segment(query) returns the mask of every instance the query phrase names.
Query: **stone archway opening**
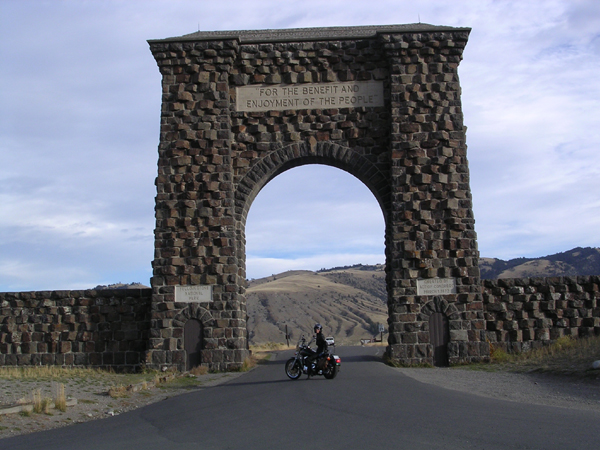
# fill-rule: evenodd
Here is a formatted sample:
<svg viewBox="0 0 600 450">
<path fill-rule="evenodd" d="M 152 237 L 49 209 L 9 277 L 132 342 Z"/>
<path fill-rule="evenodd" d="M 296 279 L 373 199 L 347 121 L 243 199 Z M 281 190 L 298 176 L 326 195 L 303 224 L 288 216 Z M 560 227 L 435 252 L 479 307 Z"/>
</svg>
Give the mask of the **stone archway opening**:
<svg viewBox="0 0 600 450">
<path fill-rule="evenodd" d="M 356 264 L 383 264 L 385 260 L 385 225 L 382 211 L 372 193 L 356 178 L 340 169 L 326 165 L 308 164 L 282 173 L 269 182 L 260 192 L 250 208 L 245 227 L 246 245 L 246 261 L 248 278 L 256 278 L 273 274 L 272 269 L 254 269 L 260 259 L 273 259 L 278 264 L 272 268 L 280 271 L 295 269 L 315 270 L 336 266 Z"/>
<path fill-rule="evenodd" d="M 349 294 L 350 286 L 343 284 L 347 276 L 337 271 L 325 272 L 323 269 L 363 264 L 378 270 L 367 275 L 385 283 L 383 267 L 385 260 L 385 225 L 381 208 L 370 190 L 355 177 L 340 169 L 328 165 L 309 164 L 295 167 L 273 178 L 257 195 L 249 211 L 245 229 L 247 277 L 249 281 L 247 292 L 248 324 L 250 344 L 285 341 L 286 327 L 292 341 L 309 332 L 315 322 L 321 322 L 327 335 L 335 337 L 338 344 L 355 342 L 378 335 L 377 324 L 384 324 L 387 331 L 387 299 L 381 290 L 362 290 L 356 285 Z M 305 283 L 305 293 L 300 295 L 295 287 L 300 283 Z M 367 277 L 366 269 L 351 276 Z M 366 285 L 370 282 L 359 278 Z M 272 313 L 267 315 L 267 306 Z"/>
</svg>

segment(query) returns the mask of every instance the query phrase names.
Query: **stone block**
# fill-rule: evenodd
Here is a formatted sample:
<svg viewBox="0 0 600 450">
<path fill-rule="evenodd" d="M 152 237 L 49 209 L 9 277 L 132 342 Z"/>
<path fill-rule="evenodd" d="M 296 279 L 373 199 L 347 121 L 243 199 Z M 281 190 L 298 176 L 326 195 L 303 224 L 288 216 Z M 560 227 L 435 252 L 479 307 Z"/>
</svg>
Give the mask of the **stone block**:
<svg viewBox="0 0 600 450">
<path fill-rule="evenodd" d="M 468 341 L 468 334 L 467 330 L 450 330 L 450 340 L 454 342 L 464 341 Z"/>
</svg>

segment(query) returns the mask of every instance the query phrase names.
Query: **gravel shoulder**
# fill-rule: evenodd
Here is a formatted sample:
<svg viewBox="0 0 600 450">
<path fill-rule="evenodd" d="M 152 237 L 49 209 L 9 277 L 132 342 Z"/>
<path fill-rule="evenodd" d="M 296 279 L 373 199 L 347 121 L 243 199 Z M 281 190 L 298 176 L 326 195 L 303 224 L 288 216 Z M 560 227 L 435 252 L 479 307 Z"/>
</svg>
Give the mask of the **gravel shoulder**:
<svg viewBox="0 0 600 450">
<path fill-rule="evenodd" d="M 66 397 L 77 399 L 77 405 L 67 407 L 66 411 L 62 412 L 56 409 L 51 409 L 48 414 L 42 413 L 36 413 L 26 414 L 22 413 L 0 414 L 0 439 L 40 431 L 61 427 L 93 420 L 101 419 L 116 415 L 154 403 L 176 395 L 207 388 L 226 382 L 241 376 L 243 372 L 233 373 L 211 373 L 195 376 L 183 376 L 159 386 L 134 392 L 129 392 L 120 397 L 114 398 L 107 394 L 111 385 L 98 380 L 91 382 L 83 382 L 79 379 L 64 382 Z M 23 398 L 30 399 L 33 391 L 40 389 L 42 397 L 48 397 L 52 398 L 56 385 L 49 381 L 15 380 L 0 379 L 0 411 L 3 406 L 13 405 Z"/>
<path fill-rule="evenodd" d="M 571 376 L 536 373 L 491 372 L 468 369 L 453 368 L 397 368 L 398 371 L 420 382 L 434 385 L 444 388 L 491 398 L 524 403 L 575 409 L 600 411 L 600 375 L 594 379 L 580 378 Z"/>
</svg>

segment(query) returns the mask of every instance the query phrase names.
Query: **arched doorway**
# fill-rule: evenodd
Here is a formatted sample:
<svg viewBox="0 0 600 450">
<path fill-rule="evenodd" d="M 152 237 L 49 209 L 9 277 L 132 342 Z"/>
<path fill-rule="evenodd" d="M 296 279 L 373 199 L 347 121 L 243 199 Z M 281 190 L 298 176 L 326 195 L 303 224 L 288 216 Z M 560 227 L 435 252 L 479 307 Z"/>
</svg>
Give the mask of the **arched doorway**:
<svg viewBox="0 0 600 450">
<path fill-rule="evenodd" d="M 203 327 L 201 322 L 196 319 L 189 319 L 184 326 L 184 349 L 186 353 L 186 370 L 190 370 L 194 367 L 198 366 L 202 362 L 201 357 L 201 351 L 203 347 Z"/>
</svg>

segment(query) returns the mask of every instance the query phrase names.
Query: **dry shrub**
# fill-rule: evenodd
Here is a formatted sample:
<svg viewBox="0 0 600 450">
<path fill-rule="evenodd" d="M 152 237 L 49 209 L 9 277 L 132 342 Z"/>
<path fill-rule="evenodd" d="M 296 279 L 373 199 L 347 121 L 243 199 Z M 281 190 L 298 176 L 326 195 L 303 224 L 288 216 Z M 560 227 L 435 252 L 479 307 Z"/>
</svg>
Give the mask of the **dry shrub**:
<svg viewBox="0 0 600 450">
<path fill-rule="evenodd" d="M 116 386 L 111 386 L 108 391 L 109 396 L 112 398 L 120 398 L 127 397 L 129 392 L 126 386 L 120 385 Z"/>
<path fill-rule="evenodd" d="M 65 412 L 67 407 L 66 402 L 65 387 L 63 383 L 56 383 L 55 388 L 55 408 L 62 412 Z"/>
<path fill-rule="evenodd" d="M 246 358 L 240 368 L 240 371 L 243 372 L 249 371 L 257 365 L 257 361 L 255 357 L 253 356 L 249 356 L 251 357 Z"/>
<path fill-rule="evenodd" d="M 42 411 L 42 400 L 40 388 L 32 392 L 32 394 L 33 412 L 37 413 L 41 413 Z"/>
<path fill-rule="evenodd" d="M 496 346 L 492 344 L 490 347 L 490 357 L 492 362 L 497 363 L 504 363 L 508 362 L 512 360 L 512 356 L 507 353 L 502 347 Z"/>
<path fill-rule="evenodd" d="M 202 375 L 206 375 L 208 372 L 208 367 L 204 366 L 196 366 L 189 371 L 190 374 L 197 376 Z"/>
</svg>

